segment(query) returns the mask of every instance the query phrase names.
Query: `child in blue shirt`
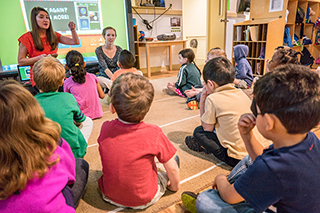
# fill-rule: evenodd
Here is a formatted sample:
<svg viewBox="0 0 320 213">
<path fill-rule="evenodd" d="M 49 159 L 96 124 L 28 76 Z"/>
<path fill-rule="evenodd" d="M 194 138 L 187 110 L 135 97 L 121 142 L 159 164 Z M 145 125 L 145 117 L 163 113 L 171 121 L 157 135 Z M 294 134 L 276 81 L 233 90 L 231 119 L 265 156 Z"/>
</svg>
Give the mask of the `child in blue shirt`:
<svg viewBox="0 0 320 213">
<path fill-rule="evenodd" d="M 318 212 L 320 208 L 320 186 L 319 182 L 320 174 L 320 141 L 310 130 L 317 125 L 320 119 L 320 80 L 317 74 L 306 67 L 298 65 L 287 64 L 279 67 L 268 73 L 257 81 L 254 88 L 254 97 L 251 108 L 252 113 L 242 115 L 238 124 L 239 130 L 250 156 L 254 162 L 234 183 L 230 183 L 225 175 L 217 175 L 213 184 L 213 188 L 202 193 L 197 197 L 189 193 L 182 193 L 184 204 L 194 212 L 224 212 L 228 209 L 232 209 L 236 212 L 264 212 L 272 205 L 277 208 L 277 212 Z M 252 130 L 255 125 L 263 136 L 274 143 L 268 149 L 263 150 L 262 146 L 252 134 Z M 197 204 L 195 210 L 190 203 Z"/>
</svg>

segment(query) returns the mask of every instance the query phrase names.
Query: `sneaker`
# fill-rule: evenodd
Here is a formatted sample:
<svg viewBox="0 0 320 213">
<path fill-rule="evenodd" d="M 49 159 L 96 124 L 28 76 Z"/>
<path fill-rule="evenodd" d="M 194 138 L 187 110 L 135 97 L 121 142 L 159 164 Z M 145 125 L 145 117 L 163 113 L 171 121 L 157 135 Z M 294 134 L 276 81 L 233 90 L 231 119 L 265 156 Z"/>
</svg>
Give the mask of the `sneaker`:
<svg viewBox="0 0 320 213">
<path fill-rule="evenodd" d="M 174 158 L 178 166 L 179 169 L 180 167 L 180 160 L 178 155 L 177 154 L 175 158 Z"/>
<path fill-rule="evenodd" d="M 197 213 L 196 207 L 196 203 L 197 195 L 195 193 L 188 191 L 186 191 L 181 194 L 181 198 L 182 202 L 186 209 L 192 213 Z"/>
<path fill-rule="evenodd" d="M 208 153 L 205 148 L 198 143 L 193 136 L 187 136 L 185 139 L 185 143 L 189 149 L 190 149 L 197 152 L 203 152 Z"/>
<path fill-rule="evenodd" d="M 190 103 L 189 101 L 187 105 L 189 109 L 194 110 L 199 109 L 199 103 L 196 101 L 190 101 Z"/>
</svg>

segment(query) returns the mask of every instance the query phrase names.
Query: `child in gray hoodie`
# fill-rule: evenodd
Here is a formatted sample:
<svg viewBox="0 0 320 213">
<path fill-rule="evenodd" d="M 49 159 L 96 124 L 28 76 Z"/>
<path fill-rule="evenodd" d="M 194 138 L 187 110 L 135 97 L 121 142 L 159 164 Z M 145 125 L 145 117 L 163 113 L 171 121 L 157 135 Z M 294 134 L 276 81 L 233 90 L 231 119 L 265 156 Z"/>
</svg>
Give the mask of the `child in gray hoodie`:
<svg viewBox="0 0 320 213">
<path fill-rule="evenodd" d="M 253 74 L 252 69 L 250 64 L 246 58 L 248 54 L 249 50 L 248 46 L 243 44 L 240 44 L 233 47 L 234 51 L 235 66 L 235 70 L 236 74 L 234 83 L 238 88 L 245 89 L 249 88 L 252 86 L 253 78 Z"/>
</svg>

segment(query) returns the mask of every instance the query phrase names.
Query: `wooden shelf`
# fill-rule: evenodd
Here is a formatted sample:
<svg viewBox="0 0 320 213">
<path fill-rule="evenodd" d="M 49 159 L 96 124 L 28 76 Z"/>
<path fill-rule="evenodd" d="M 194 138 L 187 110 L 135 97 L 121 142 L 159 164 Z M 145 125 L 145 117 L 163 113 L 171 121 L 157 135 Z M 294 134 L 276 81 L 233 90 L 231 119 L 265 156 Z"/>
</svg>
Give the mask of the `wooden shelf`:
<svg viewBox="0 0 320 213">
<path fill-rule="evenodd" d="M 137 25 L 135 25 L 133 26 L 134 30 L 134 41 L 135 57 L 135 67 L 138 69 L 140 69 L 140 61 L 139 46 L 139 36 L 138 38 L 139 33 Z"/>
<path fill-rule="evenodd" d="M 233 45 L 244 44 L 248 46 L 249 50 L 248 54 L 247 59 L 251 66 L 254 76 L 260 76 L 265 74 L 265 70 L 267 65 L 266 60 L 271 58 L 276 47 L 282 45 L 285 22 L 284 18 L 280 18 L 276 19 L 274 18 L 269 19 L 251 20 L 239 23 L 234 25 L 234 37 Z M 253 36 L 257 41 L 253 41 L 249 29 L 248 36 L 244 32 L 251 27 L 255 27 L 257 34 Z M 260 58 L 263 53 L 264 58 Z"/>
<path fill-rule="evenodd" d="M 159 15 L 163 13 L 167 8 L 163 7 L 139 7 L 133 6 L 132 8 L 136 9 L 131 11 L 134 14 L 138 14 L 134 11 L 136 10 L 139 14 L 154 14 Z M 170 9 L 163 15 L 178 15 L 182 16 L 182 10 L 174 10 Z"/>
<path fill-rule="evenodd" d="M 287 25 L 290 29 L 290 33 L 292 40 L 295 33 L 298 37 L 300 34 L 301 29 L 303 26 L 304 35 L 308 37 L 310 39 L 312 39 L 312 44 L 307 45 L 303 45 L 303 47 L 307 48 L 312 56 L 316 59 L 320 57 L 320 45 L 314 45 L 316 37 L 317 32 L 318 30 L 314 28 L 312 23 L 304 23 L 304 26 L 300 23 L 295 23 L 292 25 Z M 296 13 L 298 5 L 300 7 L 306 12 L 308 7 L 312 8 L 313 11 L 315 11 L 315 15 L 311 16 L 310 17 L 311 22 L 315 23 L 317 19 L 320 14 L 320 1 L 318 0 L 289 0 L 287 7 L 288 8 L 289 12 L 288 22 L 292 23 L 295 22 Z M 296 51 L 301 51 L 301 47 L 299 46 L 295 46 L 291 48 L 295 50 Z M 299 37 L 299 42 L 302 44 L 303 39 Z M 306 13 L 305 15 L 304 20 L 306 20 Z M 314 63 L 315 66 L 319 66 L 317 65 Z"/>
<path fill-rule="evenodd" d="M 266 43 L 266 41 L 232 41 L 235 43 Z"/>
</svg>

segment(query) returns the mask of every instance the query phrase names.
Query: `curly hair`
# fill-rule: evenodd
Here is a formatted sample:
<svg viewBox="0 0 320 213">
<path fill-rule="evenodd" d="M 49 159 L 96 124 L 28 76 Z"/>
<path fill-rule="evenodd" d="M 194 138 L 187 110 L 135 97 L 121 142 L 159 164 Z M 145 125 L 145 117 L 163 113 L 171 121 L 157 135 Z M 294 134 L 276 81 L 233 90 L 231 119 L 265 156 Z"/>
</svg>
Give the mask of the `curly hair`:
<svg viewBox="0 0 320 213">
<path fill-rule="evenodd" d="M 1 164 L 0 169 L 0 199 L 6 199 L 18 190 L 23 190 L 26 186 L 28 181 L 34 178 L 42 178 L 48 170 L 49 167 L 55 164 L 59 161 L 59 156 L 54 156 L 53 153 L 56 148 L 60 133 L 60 125 L 44 117 L 44 112 L 36 100 L 29 91 L 13 80 L 9 80 L 3 81 L 0 85 L 0 115 L 0 160 Z"/>
<path fill-rule="evenodd" d="M 272 69 L 280 65 L 289 64 L 300 64 L 298 57 L 299 53 L 300 55 L 301 53 L 289 48 L 285 48 L 281 46 L 280 46 L 276 48 L 274 53 L 270 62 L 269 68 Z"/>
<path fill-rule="evenodd" d="M 84 60 L 82 55 L 80 52 L 73 50 L 72 50 L 68 52 L 66 56 L 66 64 L 71 72 L 72 77 L 73 81 L 77 83 L 82 84 L 86 82 L 86 78 L 85 77 L 87 72 L 86 71 L 84 64 Z"/>
</svg>

